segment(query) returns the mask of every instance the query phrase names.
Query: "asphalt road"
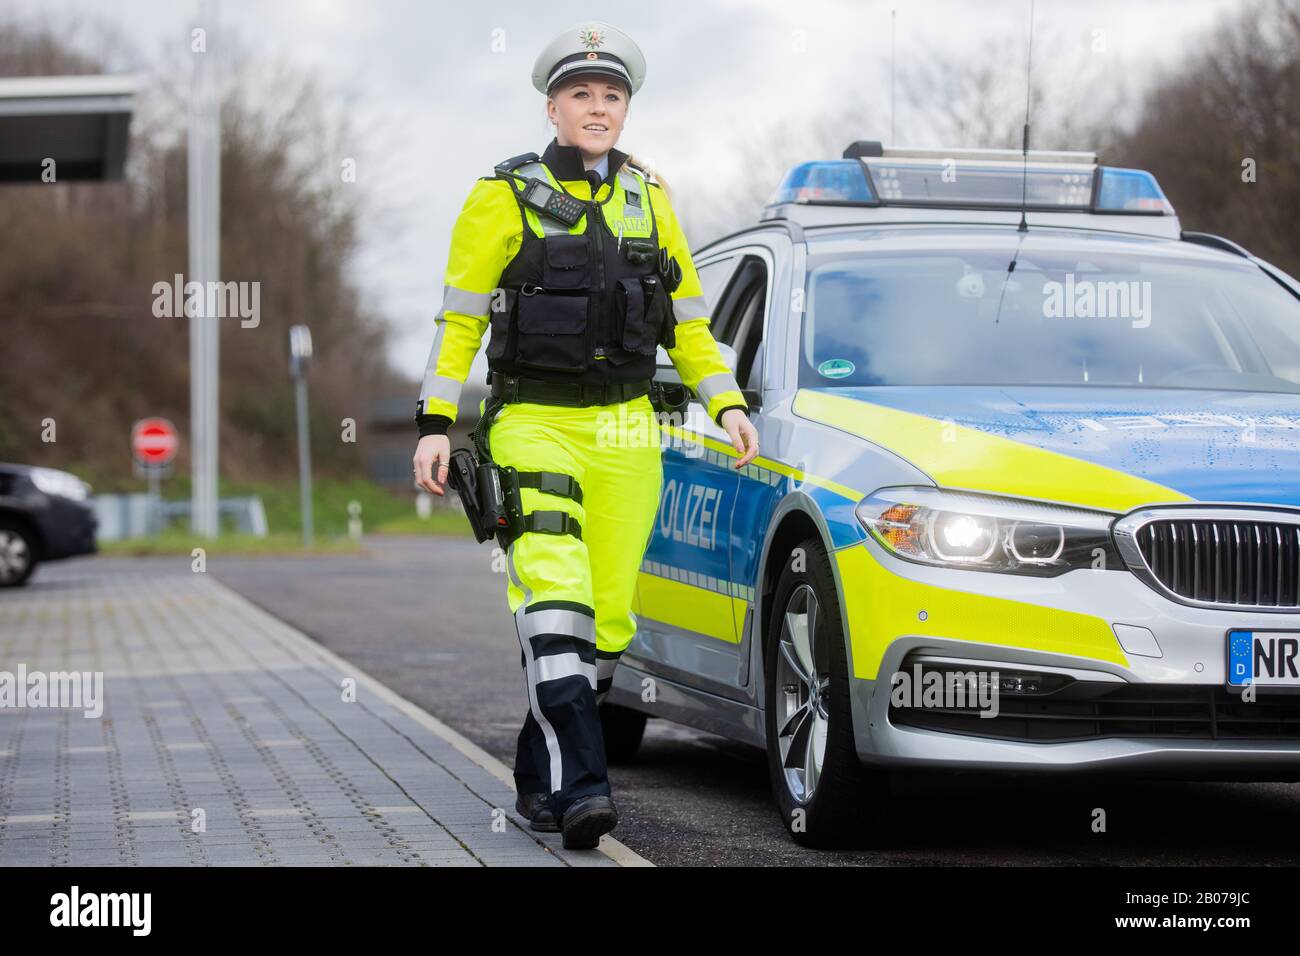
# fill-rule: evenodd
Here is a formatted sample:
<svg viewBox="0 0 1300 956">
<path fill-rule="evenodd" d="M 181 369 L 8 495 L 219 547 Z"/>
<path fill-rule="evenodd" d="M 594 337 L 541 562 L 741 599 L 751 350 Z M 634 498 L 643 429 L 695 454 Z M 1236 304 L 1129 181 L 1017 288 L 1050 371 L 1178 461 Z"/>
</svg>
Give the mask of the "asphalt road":
<svg viewBox="0 0 1300 956">
<path fill-rule="evenodd" d="M 614 836 L 656 864 L 762 865 L 1067 864 L 1286 864 L 1300 860 L 1300 784 L 1257 784 L 1073 780 L 1054 783 L 994 778 L 944 778 L 901 781 L 896 846 L 887 851 L 826 852 L 802 849 L 789 839 L 771 801 L 763 752 L 654 719 L 635 763 L 610 768 L 621 820 Z M 526 702 L 517 641 L 506 604 L 504 574 L 491 568 L 491 547 L 457 539 L 370 536 L 366 555 L 310 558 L 209 558 L 209 572 L 254 602 L 325 644 L 511 765 Z M 1106 810 L 1107 832 L 1092 832 L 1093 808 Z"/>
</svg>

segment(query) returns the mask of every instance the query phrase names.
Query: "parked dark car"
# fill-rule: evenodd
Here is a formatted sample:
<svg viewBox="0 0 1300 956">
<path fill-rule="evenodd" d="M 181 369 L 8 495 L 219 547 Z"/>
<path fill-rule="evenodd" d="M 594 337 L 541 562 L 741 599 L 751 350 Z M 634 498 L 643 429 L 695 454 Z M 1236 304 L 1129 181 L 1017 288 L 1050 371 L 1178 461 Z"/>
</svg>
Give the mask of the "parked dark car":
<svg viewBox="0 0 1300 956">
<path fill-rule="evenodd" d="M 41 467 L 0 462 L 0 587 L 16 586 L 27 582 L 38 562 L 97 552 L 96 532 L 98 521 L 89 499 L 91 488 L 87 483 L 67 472 Z"/>
</svg>

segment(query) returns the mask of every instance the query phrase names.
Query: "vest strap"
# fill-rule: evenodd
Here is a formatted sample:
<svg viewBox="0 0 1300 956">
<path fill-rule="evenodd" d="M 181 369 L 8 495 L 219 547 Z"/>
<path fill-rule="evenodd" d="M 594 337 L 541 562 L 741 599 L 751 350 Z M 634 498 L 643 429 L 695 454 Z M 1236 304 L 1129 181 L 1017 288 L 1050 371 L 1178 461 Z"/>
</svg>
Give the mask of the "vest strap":
<svg viewBox="0 0 1300 956">
<path fill-rule="evenodd" d="M 512 171 L 520 166 L 530 162 L 536 161 L 540 158 L 534 151 L 529 153 L 521 154 L 502 161 L 495 166 L 495 169 L 501 170 Z"/>
</svg>

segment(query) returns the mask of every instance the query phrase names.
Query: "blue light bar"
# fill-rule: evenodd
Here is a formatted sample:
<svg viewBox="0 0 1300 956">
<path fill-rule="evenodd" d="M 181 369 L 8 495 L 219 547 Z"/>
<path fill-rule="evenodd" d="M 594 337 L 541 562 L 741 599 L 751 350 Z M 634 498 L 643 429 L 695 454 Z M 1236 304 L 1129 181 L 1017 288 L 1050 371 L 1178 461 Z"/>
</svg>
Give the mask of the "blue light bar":
<svg viewBox="0 0 1300 956">
<path fill-rule="evenodd" d="M 848 202 L 876 205 L 878 201 L 872 191 L 862 163 L 855 159 L 805 162 L 794 167 L 787 173 L 770 200 L 769 205 L 790 202 Z"/>
<path fill-rule="evenodd" d="M 1028 208 L 1086 210 L 1092 202 L 1093 167 L 1056 164 L 1010 164 L 954 160 L 940 161 L 895 161 L 872 158 L 866 163 L 873 186 L 883 203 L 888 204 L 1005 209 L 1019 209 L 1023 201 Z"/>
<path fill-rule="evenodd" d="M 1101 179 L 1095 207 L 1098 211 L 1104 211 L 1144 214 L 1173 214 L 1173 208 L 1151 173 L 1143 170 L 1108 167 L 1100 167 L 1099 172 Z"/>
<path fill-rule="evenodd" d="M 773 194 L 769 207 L 785 203 L 882 206 L 907 206 L 1015 210 L 1023 205 L 1028 209 L 1140 215 L 1174 215 L 1174 211 L 1152 174 L 1144 170 L 1097 166 L 1091 163 L 1048 161 L 1031 153 L 1029 163 L 960 157 L 941 159 L 879 156 L 804 162 L 791 168 Z"/>
</svg>

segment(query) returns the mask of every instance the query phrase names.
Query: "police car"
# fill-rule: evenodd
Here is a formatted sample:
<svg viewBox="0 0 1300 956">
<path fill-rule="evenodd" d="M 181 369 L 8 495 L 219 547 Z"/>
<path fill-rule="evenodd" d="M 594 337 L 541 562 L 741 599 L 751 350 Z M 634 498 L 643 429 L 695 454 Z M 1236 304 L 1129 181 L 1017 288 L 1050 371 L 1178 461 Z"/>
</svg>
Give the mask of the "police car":
<svg viewBox="0 0 1300 956">
<path fill-rule="evenodd" d="M 731 443 L 697 403 L 680 422 L 665 426 L 663 502 L 637 582 L 638 633 L 617 673 L 606 724 L 612 758 L 633 752 L 646 715 L 666 718 L 766 748 L 775 800 L 793 838 L 810 846 L 882 841 L 890 823 L 889 774 L 908 769 L 1161 772 L 1246 779 L 1295 779 L 1300 768 L 1300 374 L 1300 284 L 1228 239 L 1185 231 L 1150 173 L 1100 165 L 1092 153 L 901 149 L 857 141 L 837 160 L 804 163 L 789 171 L 756 225 L 708 244 L 695 255 L 717 336 L 751 402 L 762 455 L 738 473 Z"/>
</svg>

